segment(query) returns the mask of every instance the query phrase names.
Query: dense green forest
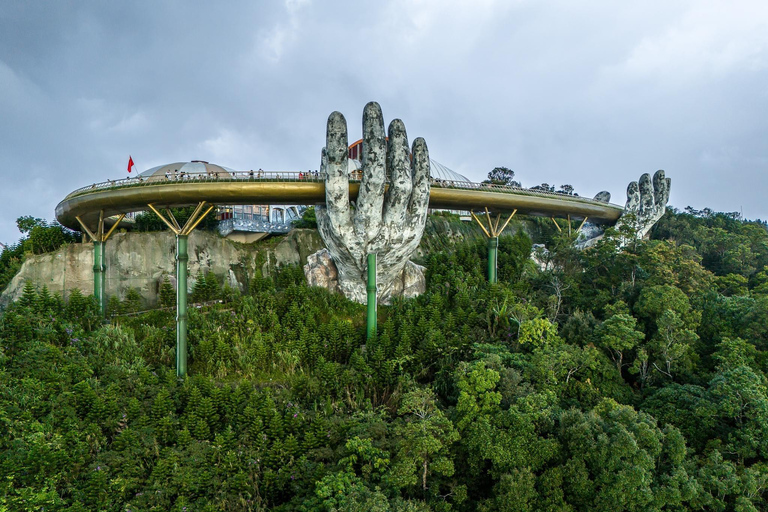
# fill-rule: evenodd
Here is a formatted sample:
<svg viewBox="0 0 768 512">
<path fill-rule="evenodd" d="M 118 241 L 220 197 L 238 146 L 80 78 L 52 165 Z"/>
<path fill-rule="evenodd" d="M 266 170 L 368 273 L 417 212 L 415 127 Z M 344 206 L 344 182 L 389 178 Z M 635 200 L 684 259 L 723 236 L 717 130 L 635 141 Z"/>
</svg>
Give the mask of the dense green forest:
<svg viewBox="0 0 768 512">
<path fill-rule="evenodd" d="M 190 319 L 190 377 L 179 381 L 174 371 L 175 315 L 163 309 L 100 321 L 93 299 L 74 292 L 67 300 L 31 286 L 0 318 L 0 510 L 133 511 L 538 511 L 755 511 L 767 509 L 768 457 L 768 233 L 765 224 L 707 210 L 679 212 L 669 209 L 648 240 L 620 249 L 621 234 L 612 231 L 592 249 L 580 253 L 566 234 L 547 232 L 549 271 L 540 271 L 529 258 L 532 240 L 521 230 L 500 240 L 499 285 L 486 284 L 486 244 L 476 239 L 425 255 L 428 291 L 418 298 L 379 308 L 379 336 L 365 343 L 365 307 L 307 285 L 300 268 L 285 267 L 273 278 L 257 278 L 242 295 L 228 290 L 223 304 L 193 310 Z M 211 298 L 223 293 L 216 282 L 206 278 L 197 296 Z"/>
</svg>

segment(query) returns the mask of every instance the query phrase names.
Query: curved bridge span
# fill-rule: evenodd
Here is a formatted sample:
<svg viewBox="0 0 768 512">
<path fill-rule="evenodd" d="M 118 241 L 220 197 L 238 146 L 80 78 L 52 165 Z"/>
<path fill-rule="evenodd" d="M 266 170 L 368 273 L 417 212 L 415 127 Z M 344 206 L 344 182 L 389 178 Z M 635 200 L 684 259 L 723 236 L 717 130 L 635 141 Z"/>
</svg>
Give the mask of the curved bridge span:
<svg viewBox="0 0 768 512">
<path fill-rule="evenodd" d="M 220 169 L 214 173 L 205 173 L 157 174 L 95 184 L 73 191 L 56 206 L 56 218 L 64 226 L 83 231 L 93 241 L 94 259 L 94 296 L 102 316 L 106 309 L 106 271 L 105 244 L 127 212 L 153 210 L 176 236 L 176 370 L 179 377 L 187 374 L 187 352 L 188 236 L 215 206 L 282 204 L 308 205 L 325 203 L 325 181 L 314 173 L 238 172 Z M 514 214 L 519 213 L 584 220 L 606 224 L 614 224 L 623 212 L 622 207 L 585 198 L 532 190 L 459 181 L 433 179 L 430 192 L 429 208 L 470 211 L 481 209 L 487 211 L 487 228 L 472 214 L 489 238 L 489 281 L 496 282 L 495 272 L 498 237 Z M 182 227 L 171 212 L 164 208 L 198 205 Z M 373 284 L 373 301 L 369 286 L 368 317 L 368 333 L 375 331 L 376 292 Z M 356 200 L 360 186 L 359 173 L 353 172 L 349 184 L 350 199 Z M 372 274 L 375 282 L 375 255 L 369 255 L 369 284 Z M 109 229 L 105 229 L 106 217 L 119 216 Z M 509 217 L 499 231 L 500 214 L 510 212 Z M 491 222 L 490 212 L 498 214 L 495 223 Z"/>
<path fill-rule="evenodd" d="M 204 202 L 211 205 L 289 204 L 312 205 L 325 203 L 325 180 L 310 173 L 276 172 L 260 172 L 256 174 L 247 171 L 215 176 L 190 174 L 178 179 L 155 176 L 148 178 L 132 178 L 95 184 L 73 191 L 56 206 L 56 218 L 63 226 L 80 230 L 79 218 L 84 224 L 95 226 L 100 218 L 153 208 L 164 208 L 194 205 Z M 621 206 L 569 195 L 512 187 L 465 182 L 434 180 L 431 185 L 429 208 L 477 211 L 485 208 L 494 213 L 518 213 L 578 220 L 588 218 L 590 222 L 601 224 L 615 224 L 623 210 Z M 356 199 L 361 182 L 350 177 L 350 199 Z"/>
</svg>

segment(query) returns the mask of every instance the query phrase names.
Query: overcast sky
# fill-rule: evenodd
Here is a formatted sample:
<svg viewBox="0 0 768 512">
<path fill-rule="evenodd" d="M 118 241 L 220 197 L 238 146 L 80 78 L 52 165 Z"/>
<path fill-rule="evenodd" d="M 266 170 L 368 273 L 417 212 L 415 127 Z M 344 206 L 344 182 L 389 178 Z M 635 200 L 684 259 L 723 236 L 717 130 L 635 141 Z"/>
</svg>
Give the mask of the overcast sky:
<svg viewBox="0 0 768 512">
<path fill-rule="evenodd" d="M 570 183 L 585 197 L 609 189 L 614 202 L 624 204 L 626 185 L 644 173 L 663 168 L 672 179 L 671 205 L 743 212 L 745 217 L 768 219 L 768 1 L 642 1 L 380 0 L 375 2 L 310 0 L 205 2 L 157 0 L 142 2 L 0 0 L 0 242 L 17 240 L 16 218 L 26 214 L 53 220 L 55 206 L 70 190 L 98 181 L 124 177 L 129 153 L 141 170 L 165 163 L 198 159 L 238 169 L 299 170 L 318 169 L 327 115 L 337 109 L 348 118 L 351 142 L 360 136 L 362 107 L 371 99 L 380 102 L 386 120 L 403 118 L 410 138 L 424 136 L 433 159 L 477 181 L 496 165 L 512 168 L 524 186 Z"/>
</svg>

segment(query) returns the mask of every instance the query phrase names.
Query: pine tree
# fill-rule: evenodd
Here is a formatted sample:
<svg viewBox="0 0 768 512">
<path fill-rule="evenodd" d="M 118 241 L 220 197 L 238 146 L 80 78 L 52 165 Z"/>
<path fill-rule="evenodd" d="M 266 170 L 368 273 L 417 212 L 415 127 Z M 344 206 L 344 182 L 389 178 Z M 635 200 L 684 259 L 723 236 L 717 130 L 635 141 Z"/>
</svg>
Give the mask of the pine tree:
<svg viewBox="0 0 768 512">
<path fill-rule="evenodd" d="M 205 280 L 206 291 L 207 297 L 207 301 L 217 300 L 221 298 L 221 288 L 217 279 L 214 273 L 210 271 L 206 273 Z"/>
<path fill-rule="evenodd" d="M 26 281 L 23 290 L 22 295 L 18 301 L 19 305 L 30 308 L 34 306 L 37 300 L 37 293 L 34 286 L 31 281 Z"/>
<path fill-rule="evenodd" d="M 114 295 L 109 297 L 107 305 L 107 317 L 113 317 L 119 315 L 123 313 L 123 305 L 118 296 Z"/>
<path fill-rule="evenodd" d="M 159 291 L 160 306 L 165 307 L 172 307 L 175 305 L 176 297 L 176 293 L 173 286 L 170 281 L 169 277 L 165 275 Z"/>
<path fill-rule="evenodd" d="M 205 276 L 202 270 L 203 269 L 199 269 L 195 277 L 194 284 L 192 292 L 190 296 L 191 301 L 196 303 L 208 301 L 207 297 L 208 293 L 206 283 Z"/>
<path fill-rule="evenodd" d="M 46 285 L 44 285 L 41 290 L 38 294 L 36 305 L 36 311 L 39 312 L 49 311 L 53 310 L 54 306 L 54 301 L 53 297 L 48 289 Z"/>
<path fill-rule="evenodd" d="M 127 290 L 125 298 L 123 302 L 124 309 L 126 312 L 133 313 L 137 312 L 141 310 L 143 306 L 143 298 L 140 293 L 136 288 L 131 287 Z"/>
</svg>

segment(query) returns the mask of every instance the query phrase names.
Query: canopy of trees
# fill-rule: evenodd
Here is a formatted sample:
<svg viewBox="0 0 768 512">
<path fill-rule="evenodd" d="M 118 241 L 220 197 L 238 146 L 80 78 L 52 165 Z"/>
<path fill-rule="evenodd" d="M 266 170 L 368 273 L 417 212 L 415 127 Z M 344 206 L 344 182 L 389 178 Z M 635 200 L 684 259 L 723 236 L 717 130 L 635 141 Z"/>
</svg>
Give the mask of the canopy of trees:
<svg viewBox="0 0 768 512">
<path fill-rule="evenodd" d="M 507 167 L 497 167 L 488 173 L 488 178 L 483 182 L 498 185 L 502 185 L 514 187 L 521 187 L 521 182 L 514 180 L 515 172 Z"/>
<path fill-rule="evenodd" d="M 418 298 L 379 308 L 379 336 L 366 343 L 364 307 L 305 284 L 301 268 L 286 267 L 274 278 L 256 278 L 242 294 L 222 289 L 212 276 L 198 276 L 200 299 L 224 298 L 224 303 L 190 312 L 190 378 L 177 380 L 174 369 L 174 312 L 165 310 L 115 317 L 105 325 L 97 316 L 94 299 L 72 292 L 67 301 L 30 285 L 0 319 L 0 510 L 135 511 L 291 510 L 406 511 L 755 511 L 768 509 L 765 491 L 768 480 L 768 238 L 767 226 L 716 213 L 681 213 L 669 210 L 647 241 L 619 250 L 620 235 L 611 230 L 591 251 L 577 252 L 565 234 L 546 233 L 552 270 L 541 272 L 528 260 L 532 242 L 524 232 L 500 238 L 499 285 L 486 284 L 485 244 L 469 242 L 425 256 L 429 290 Z"/>
</svg>

